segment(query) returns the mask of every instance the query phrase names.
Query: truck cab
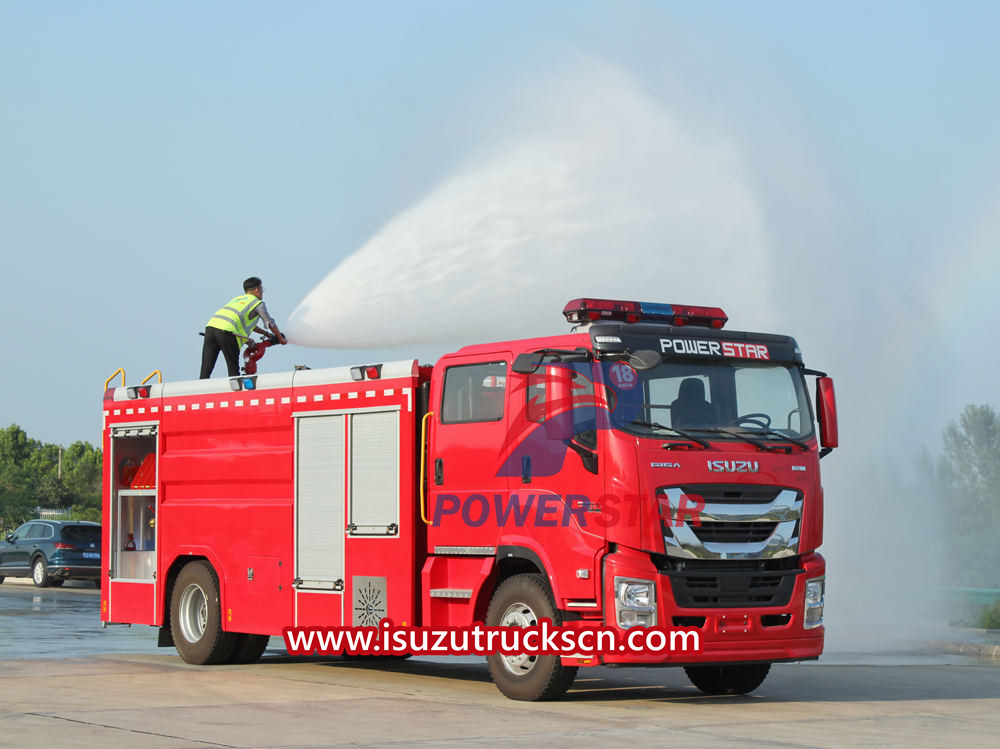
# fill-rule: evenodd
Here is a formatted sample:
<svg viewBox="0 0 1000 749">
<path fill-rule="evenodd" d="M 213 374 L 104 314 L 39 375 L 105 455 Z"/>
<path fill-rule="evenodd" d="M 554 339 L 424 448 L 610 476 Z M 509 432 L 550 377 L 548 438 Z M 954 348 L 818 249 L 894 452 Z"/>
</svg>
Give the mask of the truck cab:
<svg viewBox="0 0 1000 749">
<path fill-rule="evenodd" d="M 832 383 L 823 373 L 806 369 L 797 342 L 789 336 L 723 330 L 727 318 L 722 309 L 580 298 L 563 309 L 574 330 L 565 336 L 468 347 L 438 361 L 430 385 L 427 494 L 427 569 L 444 580 L 446 567 L 465 569 L 455 587 L 426 589 L 468 592 L 467 607 L 424 598 L 429 618 L 457 625 L 476 618 L 500 625 L 504 614 L 491 604 L 509 579 L 532 577 L 551 597 L 537 596 L 538 607 L 561 622 L 588 621 L 623 630 L 638 627 L 697 629 L 702 647 L 695 653 L 664 654 L 608 653 L 601 663 L 683 665 L 696 686 L 713 693 L 749 692 L 763 680 L 771 662 L 816 659 L 822 651 L 825 563 L 821 554 L 823 509 L 818 460 L 838 443 Z M 531 680 L 530 669 L 518 668 L 516 658 L 492 657 L 493 678 L 506 694 Z M 546 682 L 559 683 L 559 670 L 587 664 L 563 658 L 544 669 Z M 817 428 L 805 378 L 816 375 Z"/>
</svg>

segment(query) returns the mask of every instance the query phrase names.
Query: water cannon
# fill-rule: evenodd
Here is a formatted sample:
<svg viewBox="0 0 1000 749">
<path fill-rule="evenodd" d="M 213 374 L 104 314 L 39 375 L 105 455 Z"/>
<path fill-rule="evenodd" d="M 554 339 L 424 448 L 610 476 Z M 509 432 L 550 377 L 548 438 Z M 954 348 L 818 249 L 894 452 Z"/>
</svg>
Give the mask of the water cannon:
<svg viewBox="0 0 1000 749">
<path fill-rule="evenodd" d="M 586 324 L 602 321 L 612 321 L 629 323 L 650 322 L 666 323 L 678 326 L 687 325 L 721 329 L 729 318 L 721 308 L 704 306 L 684 305 L 587 298 L 580 298 L 569 301 L 563 309 L 563 314 L 571 324 Z"/>
<path fill-rule="evenodd" d="M 249 375 L 254 375 L 257 371 L 257 363 L 263 356 L 267 348 L 278 343 L 280 339 L 275 335 L 270 335 L 262 340 L 254 343 L 249 343 L 243 353 L 244 364 L 243 366 L 244 374 Z"/>
</svg>

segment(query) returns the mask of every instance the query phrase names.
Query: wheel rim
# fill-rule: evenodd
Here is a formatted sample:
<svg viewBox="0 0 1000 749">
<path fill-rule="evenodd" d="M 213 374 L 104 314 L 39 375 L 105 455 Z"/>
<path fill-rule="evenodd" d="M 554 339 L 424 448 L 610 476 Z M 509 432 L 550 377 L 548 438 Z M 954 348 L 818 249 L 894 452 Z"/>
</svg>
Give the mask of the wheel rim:
<svg viewBox="0 0 1000 749">
<path fill-rule="evenodd" d="M 521 602 L 516 602 L 507 607 L 500 620 L 500 626 L 513 627 L 520 627 L 537 626 L 537 616 L 533 610 L 528 604 Z M 538 657 L 524 654 L 516 655 L 501 655 L 501 661 L 508 672 L 516 676 L 526 676 L 534 667 Z"/>
<path fill-rule="evenodd" d="M 208 613 L 208 600 L 202 588 L 196 584 L 191 584 L 182 592 L 178 613 L 179 624 L 182 634 L 186 640 L 192 643 L 198 642 L 202 637 L 207 627 Z"/>
<path fill-rule="evenodd" d="M 34 583 L 39 584 L 43 582 L 45 577 L 43 564 L 41 560 L 37 560 L 33 567 L 32 575 Z"/>
</svg>

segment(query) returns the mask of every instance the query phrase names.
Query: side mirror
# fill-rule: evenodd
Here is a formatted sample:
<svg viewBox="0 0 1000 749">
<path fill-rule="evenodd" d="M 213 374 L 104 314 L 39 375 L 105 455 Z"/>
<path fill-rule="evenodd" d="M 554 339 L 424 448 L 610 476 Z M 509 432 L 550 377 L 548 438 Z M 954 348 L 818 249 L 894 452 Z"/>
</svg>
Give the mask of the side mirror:
<svg viewBox="0 0 1000 749">
<path fill-rule="evenodd" d="M 567 368 L 556 366 L 548 366 L 545 370 L 545 427 L 546 437 L 551 440 L 571 440 L 575 434 L 572 396 L 573 371 Z"/>
<path fill-rule="evenodd" d="M 520 374 L 533 374 L 541 363 L 543 356 L 542 352 L 520 353 L 515 359 L 512 368 L 513 371 Z"/>
<path fill-rule="evenodd" d="M 13 542 L 14 534 L 15 533 L 9 533 L 11 534 L 7 534 L 6 539 L 7 542 Z"/>
<path fill-rule="evenodd" d="M 826 376 L 817 378 L 816 385 L 816 401 L 820 430 L 820 443 L 824 449 L 820 456 L 827 454 L 834 448 L 839 447 L 838 427 L 836 402 L 833 383 L 832 379 Z"/>
</svg>

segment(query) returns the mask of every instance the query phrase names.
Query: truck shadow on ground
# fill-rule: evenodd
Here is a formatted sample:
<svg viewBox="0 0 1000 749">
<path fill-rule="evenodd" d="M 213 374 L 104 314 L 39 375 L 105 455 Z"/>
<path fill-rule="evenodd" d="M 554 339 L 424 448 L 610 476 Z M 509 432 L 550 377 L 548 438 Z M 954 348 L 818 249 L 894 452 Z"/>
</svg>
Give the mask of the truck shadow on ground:
<svg viewBox="0 0 1000 749">
<path fill-rule="evenodd" d="M 763 685 L 750 695 L 712 696 L 703 694 L 689 683 L 683 671 L 678 667 L 618 669 L 599 667 L 582 671 L 561 702 L 613 702 L 639 699 L 672 703 L 702 703 L 716 705 L 785 702 L 825 703 L 854 702 L 897 702 L 934 700 L 1000 699 L 1000 668 L 984 663 L 980 665 L 942 666 L 866 666 L 778 665 L 773 668 Z M 398 660 L 386 662 L 346 660 L 340 657 L 308 658 L 275 655 L 262 658 L 262 667 L 270 663 L 318 663 L 332 669 L 397 674 L 402 678 L 429 678 L 490 685 L 491 680 L 485 663 L 455 663 L 414 660 Z"/>
</svg>

